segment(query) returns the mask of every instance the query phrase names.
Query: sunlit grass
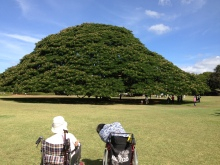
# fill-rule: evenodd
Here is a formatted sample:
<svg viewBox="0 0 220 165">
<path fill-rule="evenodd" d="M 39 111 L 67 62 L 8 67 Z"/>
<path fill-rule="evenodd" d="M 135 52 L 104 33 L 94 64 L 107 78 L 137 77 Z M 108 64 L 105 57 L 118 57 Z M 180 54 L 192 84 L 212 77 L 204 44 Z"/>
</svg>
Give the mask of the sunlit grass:
<svg viewBox="0 0 220 165">
<path fill-rule="evenodd" d="M 48 137 L 51 135 L 51 130 L 52 117 L 62 114 L 68 123 L 69 131 L 75 135 L 81 142 L 83 146 L 82 154 L 82 158 L 86 163 L 86 165 L 103 165 L 96 160 L 103 158 L 104 145 L 95 130 L 98 123 L 110 123 L 116 121 L 121 122 L 127 132 L 133 132 L 136 138 L 139 163 L 141 165 L 156 164 L 191 164 L 195 165 L 208 164 L 219 164 L 220 160 L 220 145 L 219 141 L 220 137 L 220 97 L 202 97 L 201 102 L 195 107 L 190 103 L 180 105 L 178 104 L 138 105 L 132 105 L 116 104 L 112 105 L 70 104 L 32 103 L 28 103 L 16 102 L 16 100 L 5 101 L 0 99 L 0 129 L 1 133 L 0 142 L 0 161 L 2 165 L 11 164 L 25 165 L 28 164 L 39 164 L 40 156 L 40 147 L 36 148 L 35 142 L 39 136 Z M 185 98 L 190 101 L 193 97 L 189 96 Z"/>
</svg>

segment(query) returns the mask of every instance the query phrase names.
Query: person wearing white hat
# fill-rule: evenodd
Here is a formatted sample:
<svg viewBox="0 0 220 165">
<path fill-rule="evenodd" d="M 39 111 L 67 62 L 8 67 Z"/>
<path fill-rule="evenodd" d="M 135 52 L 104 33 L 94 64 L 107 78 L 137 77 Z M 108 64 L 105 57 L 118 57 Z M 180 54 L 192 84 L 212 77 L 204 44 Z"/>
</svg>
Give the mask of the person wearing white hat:
<svg viewBox="0 0 220 165">
<path fill-rule="evenodd" d="M 53 144 L 63 144 L 64 142 L 64 130 L 68 131 L 67 127 L 67 123 L 62 116 L 57 116 L 53 118 L 53 122 L 51 130 L 51 131 L 55 134 L 50 137 L 46 139 L 46 142 Z M 72 133 L 66 133 L 66 139 L 70 138 L 70 147 L 71 151 L 73 151 L 71 155 L 73 161 L 73 158 L 77 160 L 80 159 L 81 155 L 81 147 L 79 142 L 76 138 Z M 77 147 L 79 148 L 77 152 L 77 154 L 75 154 L 75 148 Z"/>
</svg>

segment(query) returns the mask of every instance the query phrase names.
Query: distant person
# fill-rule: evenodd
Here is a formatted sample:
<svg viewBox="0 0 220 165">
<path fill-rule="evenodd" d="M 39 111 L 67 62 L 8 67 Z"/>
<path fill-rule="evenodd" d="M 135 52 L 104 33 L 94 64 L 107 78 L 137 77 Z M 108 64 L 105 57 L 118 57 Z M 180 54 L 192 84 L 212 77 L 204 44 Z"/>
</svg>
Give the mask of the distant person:
<svg viewBox="0 0 220 165">
<path fill-rule="evenodd" d="M 197 97 L 197 101 L 200 102 L 201 96 L 199 94 Z"/>
<path fill-rule="evenodd" d="M 145 103 L 148 104 L 149 102 L 148 95 L 145 95 Z"/>
<path fill-rule="evenodd" d="M 174 103 L 174 95 L 172 95 L 171 100 L 172 98 L 172 103 Z"/>
<path fill-rule="evenodd" d="M 194 106 L 196 106 L 196 103 L 197 99 L 195 95 L 193 98 Z"/>
<path fill-rule="evenodd" d="M 96 130 L 100 137 L 103 142 L 107 142 L 108 138 L 111 132 L 112 133 L 126 133 L 126 132 L 122 126 L 119 122 L 113 122 L 115 123 L 107 124 L 98 124 L 97 128 L 96 129 Z"/>
</svg>

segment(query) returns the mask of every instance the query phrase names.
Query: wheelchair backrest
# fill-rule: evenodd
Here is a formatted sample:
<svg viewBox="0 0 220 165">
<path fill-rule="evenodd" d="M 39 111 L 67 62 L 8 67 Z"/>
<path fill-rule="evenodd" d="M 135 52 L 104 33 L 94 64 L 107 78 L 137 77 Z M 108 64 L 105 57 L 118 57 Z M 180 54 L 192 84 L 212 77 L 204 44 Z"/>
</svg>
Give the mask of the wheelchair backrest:
<svg viewBox="0 0 220 165">
<path fill-rule="evenodd" d="M 134 138 L 133 134 L 121 133 L 120 134 L 116 133 L 117 134 L 112 133 L 109 137 L 109 141 L 107 144 L 107 145 L 110 155 L 109 155 L 111 159 L 112 164 L 129 165 L 132 160 L 133 154 L 133 149 L 135 144 L 134 142 Z"/>
<path fill-rule="evenodd" d="M 65 158 L 64 156 L 66 153 L 64 149 L 64 144 L 53 144 L 49 143 L 44 140 L 42 142 L 42 154 L 43 164 L 47 165 L 48 164 L 59 165 L 64 164 Z"/>
<path fill-rule="evenodd" d="M 117 136 L 112 136 L 111 139 L 111 143 L 113 147 L 119 150 L 123 150 L 131 146 L 131 142 L 130 144 L 127 140 L 129 138 L 125 137 Z"/>
</svg>

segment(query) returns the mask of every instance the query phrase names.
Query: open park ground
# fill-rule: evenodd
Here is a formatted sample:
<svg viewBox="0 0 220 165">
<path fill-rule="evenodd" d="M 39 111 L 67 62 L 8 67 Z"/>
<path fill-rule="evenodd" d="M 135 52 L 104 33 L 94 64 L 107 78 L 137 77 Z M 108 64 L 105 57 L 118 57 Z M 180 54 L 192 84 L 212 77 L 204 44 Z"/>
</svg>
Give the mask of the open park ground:
<svg viewBox="0 0 220 165">
<path fill-rule="evenodd" d="M 146 105 L 139 104 L 140 100 L 134 103 L 133 98 L 125 98 L 124 102 L 95 102 L 84 99 L 78 99 L 71 96 L 4 96 L 0 96 L 0 164 L 5 165 L 9 164 L 20 165 L 32 165 L 39 164 L 40 160 L 40 146 L 36 147 L 35 143 L 39 136 L 46 138 L 52 135 L 51 130 L 52 118 L 58 115 L 62 115 L 68 123 L 69 132 L 73 133 L 82 142 L 82 159 L 86 165 L 102 165 L 102 161 L 105 144 L 101 140 L 96 132 L 96 126 L 100 123 L 109 123 L 117 121 L 121 123 L 127 132 L 134 133 L 137 143 L 136 147 L 138 154 L 139 165 L 186 165 L 190 164 L 197 165 L 216 165 L 220 163 L 220 96 L 202 96 L 201 101 L 194 106 L 192 100 L 193 96 L 187 96 L 182 104 L 166 104 L 163 99 L 153 100 L 152 104 Z"/>
</svg>

